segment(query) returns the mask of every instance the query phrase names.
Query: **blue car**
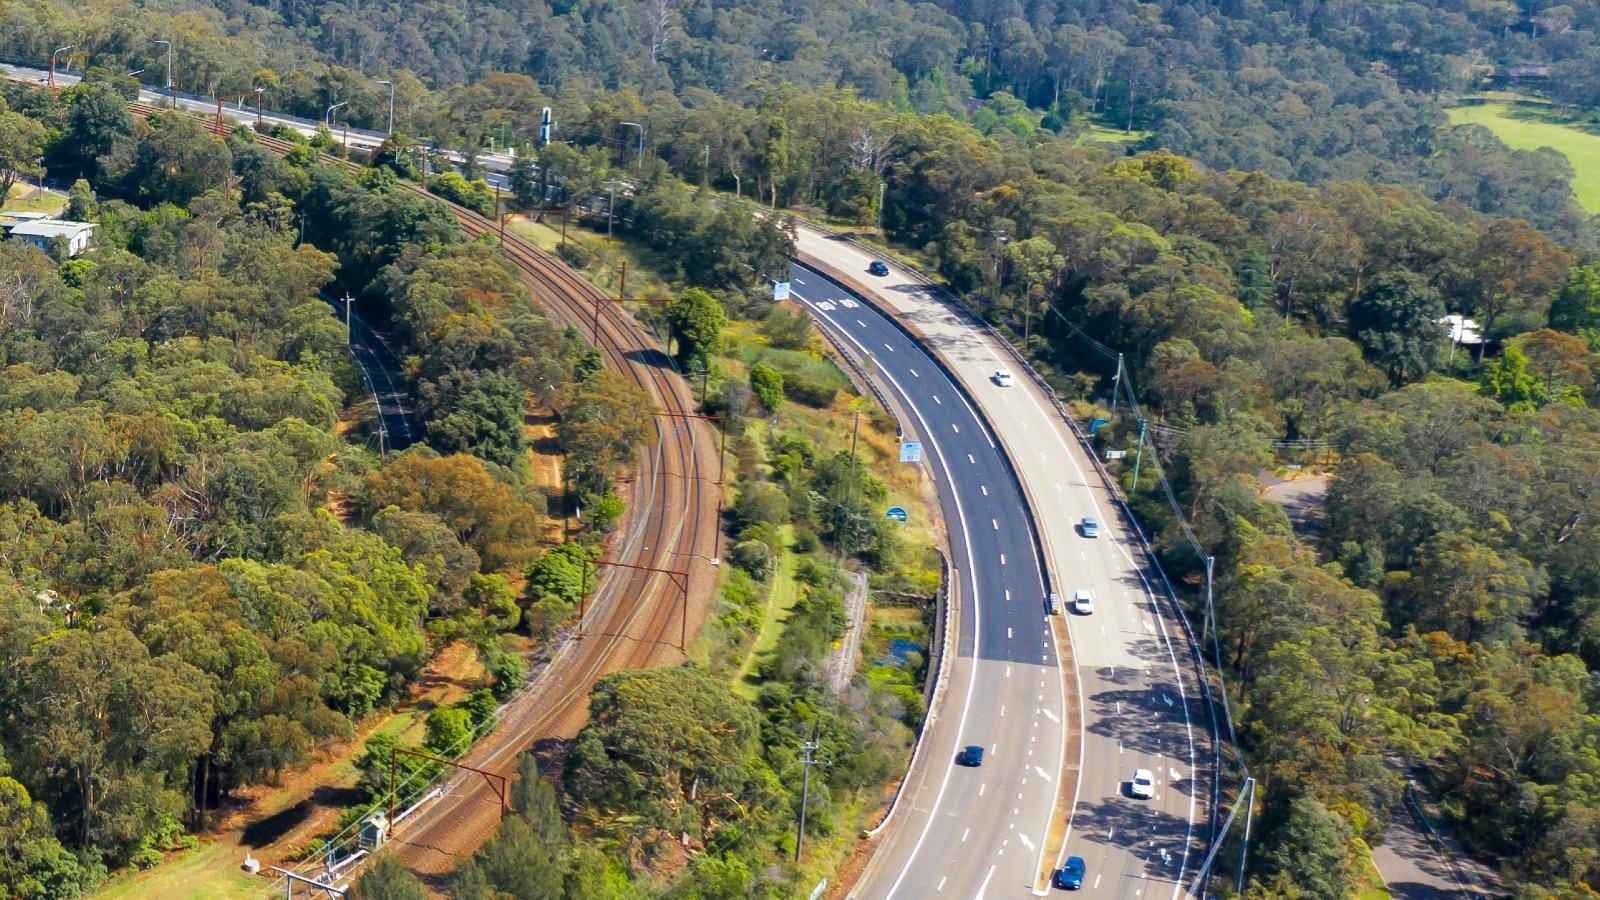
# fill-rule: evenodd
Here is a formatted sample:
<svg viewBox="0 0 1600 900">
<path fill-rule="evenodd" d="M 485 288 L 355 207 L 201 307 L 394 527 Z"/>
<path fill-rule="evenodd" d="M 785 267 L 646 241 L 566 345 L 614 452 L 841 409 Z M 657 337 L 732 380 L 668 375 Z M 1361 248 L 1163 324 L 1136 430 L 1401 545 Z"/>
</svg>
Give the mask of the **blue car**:
<svg viewBox="0 0 1600 900">
<path fill-rule="evenodd" d="M 964 748 L 959 757 L 959 764 L 963 766 L 972 767 L 979 767 L 982 763 L 984 752 L 983 747 L 976 745 L 971 745 Z"/>
<path fill-rule="evenodd" d="M 868 268 L 870 274 L 881 277 L 889 275 L 889 268 L 884 262 L 876 260 L 871 262 Z"/>
<path fill-rule="evenodd" d="M 1071 856 L 1065 862 L 1062 868 L 1056 872 L 1053 881 L 1055 887 L 1070 890 L 1076 890 L 1081 888 L 1086 874 L 1086 865 L 1084 859 L 1078 856 Z"/>
</svg>

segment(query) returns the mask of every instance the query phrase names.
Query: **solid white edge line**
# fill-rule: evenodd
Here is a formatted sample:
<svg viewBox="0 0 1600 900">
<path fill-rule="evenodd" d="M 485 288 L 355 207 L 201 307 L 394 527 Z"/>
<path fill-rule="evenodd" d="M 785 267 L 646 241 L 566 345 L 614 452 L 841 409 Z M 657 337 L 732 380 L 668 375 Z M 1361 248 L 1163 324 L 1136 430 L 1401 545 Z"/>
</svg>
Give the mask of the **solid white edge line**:
<svg viewBox="0 0 1600 900">
<path fill-rule="evenodd" d="M 969 713 L 975 687 L 981 630 L 981 612 L 975 573 L 969 565 L 967 579 L 971 590 L 974 638 L 972 660 L 969 666 L 966 690 L 957 726 L 958 745 Z M 935 820 L 955 766 L 946 765 L 929 814 L 900 872 L 882 900 L 890 900 L 905 880 Z M 879 366 L 878 371 L 905 400 L 910 411 L 922 425 L 924 432 L 931 436 L 933 432 L 904 389 L 889 372 Z M 951 497 L 960 519 L 965 523 L 966 518 L 953 475 L 946 462 L 946 454 L 938 448 L 938 441 L 934 441 L 940 466 L 952 488 Z M 841 331 L 831 317 L 817 310 L 831 325 L 865 353 L 866 349 L 847 332 Z M 962 534 L 968 560 L 974 559 L 968 528 L 962 527 Z M 954 642 L 956 649 L 955 657 L 959 659 L 959 635 Z"/>
<path fill-rule="evenodd" d="M 1056 692 L 1061 713 L 1060 723 L 1053 723 L 1064 727 L 1055 728 L 1058 745 L 1058 774 L 1064 769 L 1065 763 L 1066 744 L 1064 723 L 1066 718 L 1066 709 L 1065 692 L 1059 675 L 1055 680 Z M 1028 541 L 1034 557 L 1036 568 L 1042 575 L 1048 572 L 1048 568 L 1040 553 L 1040 544 L 1049 544 L 1043 518 L 1037 511 L 1032 511 L 1040 541 Z M 998 445 L 991 434 L 991 429 L 987 421 L 980 415 L 967 398 L 966 391 L 957 390 L 957 395 L 972 417 L 979 425 L 980 430 L 992 448 L 1004 455 L 1006 451 Z M 1046 896 L 1049 889 L 1049 878 L 1045 879 L 1046 888 L 1042 892 L 1037 886 L 1039 882 L 1038 873 L 1043 864 L 1048 842 L 1041 839 L 1034 868 L 1032 892 L 1034 896 Z M 1079 777 L 1075 783 L 1074 802 L 1066 834 L 1070 836 L 1071 820 L 1075 814 L 1079 794 L 1081 790 L 1084 748 L 1087 741 L 1080 741 Z M 1058 779 L 1056 791 L 1045 814 L 1043 833 L 1048 835 L 1051 819 L 1054 814 L 1060 790 L 1060 783 Z M 1013 471 L 1023 498 L 1031 506 L 1035 505 L 1020 472 L 1013 463 Z M 1056 670 L 1061 668 L 1061 656 L 1059 643 L 1052 626 L 1051 630 L 1051 641 L 1056 653 Z M 902 396 L 906 398 L 906 392 L 891 375 L 880 367 L 879 370 L 891 383 Z M 905 875 L 904 869 L 883 900 L 889 900 L 898 888 Z M 922 422 L 924 433 L 932 434 L 926 423 L 913 406 L 912 410 Z M 843 332 L 842 333 L 865 353 L 865 347 L 855 340 L 853 335 Z M 923 835 L 919 838 L 912 852 L 913 859 L 927 832 L 926 826 Z M 976 334 L 970 326 L 964 326 L 968 332 L 974 335 L 980 342 L 987 346 L 982 335 Z M 1080 697 L 1082 692 L 1081 681 L 1075 662 L 1073 669 L 1074 678 L 1078 680 Z M 1080 714 L 1079 731 L 1083 733 L 1084 721 L 1083 705 L 1080 703 Z M 976 595 L 975 574 L 973 574 L 974 604 L 976 605 Z M 969 559 L 971 554 L 970 539 L 963 531 L 968 545 Z M 957 372 L 952 375 L 952 381 L 959 381 L 961 375 Z M 818 314 L 823 315 L 832 324 L 832 317 L 819 310 Z M 977 646 L 975 642 L 974 649 L 974 660 L 977 660 Z M 944 454 L 940 453 L 941 467 L 943 467 Z M 934 809 L 936 814 L 939 800 L 936 800 Z M 962 720 L 964 725 L 966 712 L 964 708 Z M 1064 835 L 1062 846 L 1064 852 L 1066 840 Z M 908 859 L 906 868 L 909 870 L 911 859 Z M 940 798 L 942 799 L 943 785 L 941 785 Z M 957 501 L 958 512 L 960 510 L 959 499 Z M 1060 434 L 1056 433 L 1056 437 L 1060 441 Z M 965 513 L 961 512 L 962 517 L 965 521 Z M 969 680 L 969 701 L 971 684 Z M 1052 426 L 1053 421 L 1046 419 Z M 1053 427 L 1049 431 L 1057 432 Z M 876 310 L 882 315 L 882 310 Z M 932 820 L 932 815 L 930 815 L 930 825 Z M 938 303 L 937 297 L 933 301 Z M 931 352 L 924 350 L 931 356 Z M 908 406 L 910 402 L 907 396 Z"/>
<path fill-rule="evenodd" d="M 1025 391 L 1036 410 L 1052 426 L 1049 430 L 1068 457 L 1079 476 L 1079 484 L 1089 497 L 1091 505 L 1102 521 L 1111 522 L 1101 514 L 1099 501 L 1089 481 L 1072 450 L 1072 445 L 1078 444 L 1075 439 L 1069 443 L 1060 432 L 1059 416 L 1045 411 L 1032 391 Z M 987 333 L 979 331 L 966 322 L 961 310 L 953 308 L 949 302 L 940 296 L 948 293 L 942 288 L 912 271 L 913 279 L 919 279 L 930 299 L 944 308 L 960 321 L 965 330 L 977 338 L 978 342 L 996 363 L 1004 361 L 985 338 Z M 1190 808 L 1186 823 L 1186 836 L 1182 861 L 1178 875 L 1175 879 L 1173 896 L 1174 900 L 1180 896 L 1193 841 L 1195 794 L 1190 792 Z M 1184 710 L 1185 724 L 1188 743 L 1191 775 L 1198 771 L 1195 766 L 1195 751 L 1192 731 L 1193 725 L 1185 697 Z M 1161 625 L 1163 637 L 1174 666 L 1174 674 L 1182 691 L 1184 687 L 1183 673 L 1177 662 L 1174 650 L 1162 616 Z M 1121 547 L 1121 543 L 1116 542 L 1145 587 L 1148 598 L 1155 600 L 1143 571 L 1134 561 L 1126 549 Z M 1064 858 L 1071 831 L 1071 819 L 1075 817 L 1079 797 L 1075 796 L 1072 814 L 1057 862 Z M 1081 794 L 1083 751 L 1087 741 L 1080 743 L 1080 771 L 1078 780 Z M 1084 734 L 1084 712 L 1080 707 L 1080 734 Z M 967 403 L 965 392 L 959 392 L 963 403 Z M 994 443 L 985 427 L 985 434 L 993 447 Z M 1154 604 L 1160 617 L 1160 604 L 1157 600 Z M 977 418 L 977 414 L 968 402 L 969 411 Z M 1021 475 L 1018 471 L 1017 477 L 1021 482 Z M 1081 675 L 1079 679 L 1081 697 Z"/>
</svg>

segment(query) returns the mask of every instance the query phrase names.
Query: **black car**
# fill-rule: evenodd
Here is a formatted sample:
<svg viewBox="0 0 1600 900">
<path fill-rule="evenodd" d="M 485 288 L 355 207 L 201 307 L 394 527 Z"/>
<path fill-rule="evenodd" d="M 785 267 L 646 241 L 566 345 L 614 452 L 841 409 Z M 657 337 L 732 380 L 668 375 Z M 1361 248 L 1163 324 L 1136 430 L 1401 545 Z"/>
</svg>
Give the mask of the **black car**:
<svg viewBox="0 0 1600 900">
<path fill-rule="evenodd" d="M 979 767 L 982 763 L 984 752 L 983 747 L 976 745 L 971 745 L 964 748 L 959 757 L 959 764 L 963 766 L 972 767 Z"/>
<path fill-rule="evenodd" d="M 868 271 L 875 276 L 887 276 L 889 273 L 889 268 L 884 262 L 875 260 L 869 264 Z"/>
<path fill-rule="evenodd" d="M 1086 874 L 1086 865 L 1084 859 L 1078 856 L 1070 856 L 1065 862 L 1062 868 L 1056 872 L 1053 881 L 1055 887 L 1070 890 L 1076 890 L 1081 888 Z"/>
</svg>

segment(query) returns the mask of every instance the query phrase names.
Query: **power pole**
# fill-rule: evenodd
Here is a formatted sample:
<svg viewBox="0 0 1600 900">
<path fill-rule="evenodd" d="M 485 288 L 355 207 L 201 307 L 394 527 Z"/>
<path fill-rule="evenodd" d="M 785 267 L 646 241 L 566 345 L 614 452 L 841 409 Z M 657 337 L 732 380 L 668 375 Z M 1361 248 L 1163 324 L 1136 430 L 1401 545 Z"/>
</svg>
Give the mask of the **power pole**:
<svg viewBox="0 0 1600 900">
<path fill-rule="evenodd" d="M 879 235 L 882 236 L 883 230 L 884 205 L 886 194 L 886 188 L 887 184 L 886 180 L 881 180 L 879 187 L 876 214 L 877 221 L 876 226 Z"/>
<path fill-rule="evenodd" d="M 1116 412 L 1120 387 L 1120 382 L 1123 370 L 1123 354 L 1119 352 L 1117 358 L 1117 366 L 1114 376 L 1112 401 L 1111 410 L 1113 414 Z"/>
<path fill-rule="evenodd" d="M 1142 452 L 1145 441 L 1146 431 L 1146 420 L 1140 417 L 1140 429 L 1136 454 L 1136 460 L 1132 487 L 1132 491 L 1136 492 L 1139 479 L 1140 469 L 1142 462 Z"/>
<path fill-rule="evenodd" d="M 839 544 L 839 554 L 836 564 L 836 572 L 843 563 L 848 542 L 853 530 L 852 509 L 856 471 L 860 416 L 860 411 L 858 407 L 854 413 L 849 476 L 846 487 L 846 497 L 841 519 L 841 534 Z"/>
<path fill-rule="evenodd" d="M 807 812 L 810 770 L 813 765 L 831 765 L 831 762 L 814 760 L 813 754 L 819 747 L 815 740 L 818 730 L 818 723 L 814 720 L 812 738 L 803 745 L 804 758 L 802 762 L 803 772 L 802 794 L 798 822 L 794 860 L 798 863 L 802 856 L 805 825 Z"/>
<path fill-rule="evenodd" d="M 1247 777 L 1245 786 L 1248 790 L 1248 800 L 1245 808 L 1246 816 L 1242 843 L 1236 875 L 1236 893 L 1242 894 L 1246 875 L 1248 849 L 1250 840 L 1254 801 L 1255 785 L 1254 779 Z"/>
<path fill-rule="evenodd" d="M 347 351 L 351 350 L 352 344 L 353 297 L 347 292 L 344 298 L 346 310 L 346 337 Z"/>
<path fill-rule="evenodd" d="M 609 239 L 612 235 L 614 212 L 614 196 L 615 180 L 607 181 L 608 191 L 607 228 L 607 235 Z"/>
</svg>

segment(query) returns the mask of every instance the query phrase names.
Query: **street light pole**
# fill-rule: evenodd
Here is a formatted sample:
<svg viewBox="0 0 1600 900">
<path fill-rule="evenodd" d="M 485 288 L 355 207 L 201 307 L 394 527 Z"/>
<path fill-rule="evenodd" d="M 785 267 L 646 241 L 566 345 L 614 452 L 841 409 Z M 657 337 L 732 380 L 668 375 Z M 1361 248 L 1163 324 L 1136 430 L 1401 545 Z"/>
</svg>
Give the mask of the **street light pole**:
<svg viewBox="0 0 1600 900">
<path fill-rule="evenodd" d="M 331 116 L 334 111 L 348 104 L 348 101 L 339 101 L 327 107 L 325 114 L 324 124 L 331 131 Z"/>
<path fill-rule="evenodd" d="M 165 87 L 168 95 L 169 108 L 175 108 L 175 99 L 172 74 L 173 64 L 173 50 L 171 41 L 158 39 L 151 42 L 156 44 L 165 45 L 167 54 L 167 67 Z"/>
<path fill-rule="evenodd" d="M 389 86 L 388 127 L 387 134 L 392 136 L 394 129 L 394 113 L 395 87 L 393 81 L 378 79 L 376 83 Z"/>
<path fill-rule="evenodd" d="M 56 63 L 58 55 L 69 50 L 73 49 L 74 45 L 67 45 L 53 51 L 50 60 L 48 86 L 53 90 L 55 86 L 54 78 Z"/>
<path fill-rule="evenodd" d="M 645 127 L 639 123 L 625 121 L 620 123 L 625 126 L 631 126 L 639 129 L 638 144 L 638 156 L 637 167 L 642 171 L 642 164 L 644 149 Z"/>
</svg>

